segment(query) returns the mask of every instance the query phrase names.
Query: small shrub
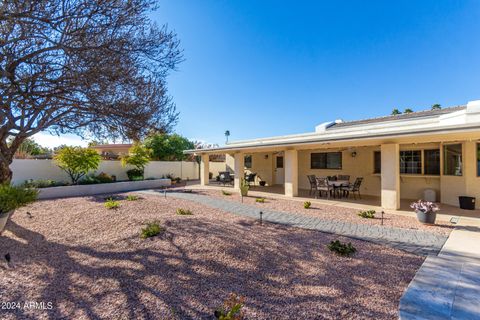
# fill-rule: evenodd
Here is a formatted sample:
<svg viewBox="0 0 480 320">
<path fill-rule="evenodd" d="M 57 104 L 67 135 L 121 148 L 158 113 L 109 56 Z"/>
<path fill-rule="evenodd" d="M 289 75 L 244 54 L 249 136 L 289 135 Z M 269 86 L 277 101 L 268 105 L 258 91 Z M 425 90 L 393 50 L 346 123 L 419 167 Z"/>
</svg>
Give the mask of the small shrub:
<svg viewBox="0 0 480 320">
<path fill-rule="evenodd" d="M 128 195 L 126 198 L 127 201 L 134 201 L 139 200 L 139 196 L 135 195 Z"/>
<path fill-rule="evenodd" d="M 363 218 L 371 219 L 375 218 L 375 215 L 376 211 L 374 210 L 369 210 L 367 211 L 361 211 L 358 213 L 358 217 L 359 216 Z"/>
<path fill-rule="evenodd" d="M 349 256 L 353 254 L 357 251 L 355 247 L 349 242 L 348 244 L 343 243 L 338 240 L 334 240 L 336 241 L 331 241 L 327 246 L 329 250 L 338 254 L 342 256 Z"/>
<path fill-rule="evenodd" d="M 110 175 L 106 173 L 102 172 L 95 177 L 100 183 L 110 183 L 114 182 L 114 180 L 111 175 Z"/>
<path fill-rule="evenodd" d="M 92 176 L 89 175 L 82 178 L 82 179 L 78 181 L 78 184 L 83 185 L 93 184 L 97 184 L 101 183 L 96 177 Z"/>
<path fill-rule="evenodd" d="M 175 183 L 180 183 L 181 182 L 181 178 L 180 177 L 176 177 L 174 180 L 177 182 Z"/>
<path fill-rule="evenodd" d="M 22 186 L 26 188 L 46 188 L 55 186 L 62 185 L 61 183 L 57 183 L 56 181 L 48 179 L 40 179 L 36 180 L 30 179 L 24 182 Z"/>
<path fill-rule="evenodd" d="M 233 193 L 222 190 L 222 194 L 226 196 L 228 196 L 233 195 L 231 194 Z"/>
<path fill-rule="evenodd" d="M 141 230 L 141 238 L 145 239 L 148 238 L 155 236 L 159 234 L 163 231 L 163 229 L 158 222 L 150 222 L 152 223 L 148 223 L 146 227 Z"/>
<path fill-rule="evenodd" d="M 234 293 L 230 293 L 229 298 L 224 301 L 223 305 L 217 308 L 214 313 L 215 318 L 221 320 L 240 320 L 244 319 L 244 312 L 242 311 L 243 305 L 244 307 L 245 298 L 237 295 Z"/>
<path fill-rule="evenodd" d="M 265 203 L 265 198 L 256 198 L 255 202 L 256 201 L 258 203 Z"/>
<path fill-rule="evenodd" d="M 37 199 L 38 194 L 37 190 L 18 186 L 11 186 L 7 184 L 0 184 L 0 213 L 5 213 L 15 209 L 33 202 Z"/>
<path fill-rule="evenodd" d="M 120 206 L 120 202 L 113 199 L 114 198 L 108 198 L 104 204 L 105 208 L 110 209 L 118 209 Z"/>
<path fill-rule="evenodd" d="M 144 171 L 145 170 L 136 168 L 134 169 L 130 169 L 126 171 L 129 180 L 132 181 L 136 181 L 143 180 L 144 178 Z"/>
<path fill-rule="evenodd" d="M 179 215 L 192 215 L 192 214 L 191 210 L 179 208 L 176 209 L 176 214 Z"/>
<path fill-rule="evenodd" d="M 309 201 L 305 201 L 303 205 L 305 209 L 309 209 L 311 206 L 311 202 Z"/>
</svg>

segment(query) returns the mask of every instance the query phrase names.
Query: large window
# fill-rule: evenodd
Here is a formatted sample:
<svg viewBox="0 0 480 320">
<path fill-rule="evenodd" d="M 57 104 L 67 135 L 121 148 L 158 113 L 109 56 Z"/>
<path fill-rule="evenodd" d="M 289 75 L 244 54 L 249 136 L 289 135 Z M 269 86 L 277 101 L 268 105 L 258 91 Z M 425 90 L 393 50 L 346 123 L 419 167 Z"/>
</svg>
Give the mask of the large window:
<svg viewBox="0 0 480 320">
<path fill-rule="evenodd" d="M 444 145 L 444 175 L 462 176 L 462 144 L 451 144 L 447 145 Z"/>
<path fill-rule="evenodd" d="M 424 150 L 424 174 L 429 175 L 439 175 L 440 173 L 440 150 L 438 149 L 434 149 L 430 150 Z"/>
<path fill-rule="evenodd" d="M 421 151 L 419 150 L 414 150 L 412 151 L 400 151 L 400 173 L 405 174 L 421 174 Z"/>
<path fill-rule="evenodd" d="M 342 153 L 340 152 L 327 152 L 325 153 L 312 153 L 311 156 L 311 169 L 342 169 Z"/>
<path fill-rule="evenodd" d="M 249 169 L 253 168 L 252 167 L 252 156 L 250 155 L 248 155 L 244 157 L 244 166 Z"/>
<path fill-rule="evenodd" d="M 276 168 L 284 168 L 284 157 L 282 156 L 277 156 L 276 159 Z"/>
<path fill-rule="evenodd" d="M 374 173 L 377 174 L 381 173 L 381 152 L 379 151 L 374 151 Z"/>
</svg>

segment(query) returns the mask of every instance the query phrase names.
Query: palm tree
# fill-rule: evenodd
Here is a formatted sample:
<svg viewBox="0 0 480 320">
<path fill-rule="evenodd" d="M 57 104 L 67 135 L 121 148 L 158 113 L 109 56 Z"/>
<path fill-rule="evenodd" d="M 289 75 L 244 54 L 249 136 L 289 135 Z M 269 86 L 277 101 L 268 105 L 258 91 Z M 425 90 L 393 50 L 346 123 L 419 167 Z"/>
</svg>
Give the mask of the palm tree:
<svg viewBox="0 0 480 320">
<path fill-rule="evenodd" d="M 401 114 L 401 113 L 396 107 L 394 110 L 393 108 L 391 115 L 397 115 Z"/>
<path fill-rule="evenodd" d="M 414 112 L 412 109 L 408 108 L 407 107 L 404 111 L 404 113 L 410 113 Z"/>
<path fill-rule="evenodd" d="M 226 144 L 228 144 L 228 138 L 230 135 L 230 131 L 228 130 L 226 130 L 224 134 L 226 138 Z"/>
<path fill-rule="evenodd" d="M 431 110 L 440 110 L 441 109 L 441 105 L 439 104 L 433 104 L 431 108 Z"/>
</svg>

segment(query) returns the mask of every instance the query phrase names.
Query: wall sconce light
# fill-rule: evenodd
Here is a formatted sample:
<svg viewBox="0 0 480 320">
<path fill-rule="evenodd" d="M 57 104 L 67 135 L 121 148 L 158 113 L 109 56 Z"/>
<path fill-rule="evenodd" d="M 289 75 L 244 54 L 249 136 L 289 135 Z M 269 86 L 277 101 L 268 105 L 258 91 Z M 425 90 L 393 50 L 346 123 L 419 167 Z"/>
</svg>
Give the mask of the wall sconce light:
<svg viewBox="0 0 480 320">
<path fill-rule="evenodd" d="M 267 160 L 269 158 L 268 154 L 264 156 L 264 159 Z"/>
<path fill-rule="evenodd" d="M 351 153 L 351 157 L 354 158 L 356 157 L 357 153 L 358 152 L 354 151 L 352 152 Z"/>
</svg>

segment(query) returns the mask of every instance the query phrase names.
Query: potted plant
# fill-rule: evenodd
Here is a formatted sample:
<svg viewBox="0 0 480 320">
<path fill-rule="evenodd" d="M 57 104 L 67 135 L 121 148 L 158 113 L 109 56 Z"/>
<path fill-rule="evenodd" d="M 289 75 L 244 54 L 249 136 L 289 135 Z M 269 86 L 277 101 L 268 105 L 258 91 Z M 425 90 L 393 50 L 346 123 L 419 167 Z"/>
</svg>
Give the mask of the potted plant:
<svg viewBox="0 0 480 320">
<path fill-rule="evenodd" d="M 249 187 L 250 187 L 248 183 L 245 179 L 241 179 L 240 186 L 240 192 L 243 197 L 247 196 L 248 195 Z"/>
<path fill-rule="evenodd" d="M 16 208 L 23 206 L 36 200 L 38 193 L 36 189 L 32 189 L 15 186 L 11 186 L 7 184 L 2 184 L 0 187 L 0 234 L 1 234 L 9 218 Z"/>
<path fill-rule="evenodd" d="M 409 206 L 414 209 L 417 215 L 419 222 L 427 224 L 434 224 L 436 219 L 436 213 L 439 209 L 439 208 L 435 203 L 427 201 L 421 200 L 417 200 L 419 201 L 414 202 Z"/>
</svg>

